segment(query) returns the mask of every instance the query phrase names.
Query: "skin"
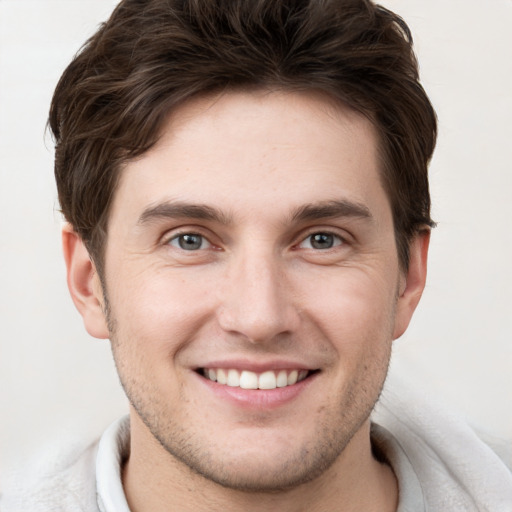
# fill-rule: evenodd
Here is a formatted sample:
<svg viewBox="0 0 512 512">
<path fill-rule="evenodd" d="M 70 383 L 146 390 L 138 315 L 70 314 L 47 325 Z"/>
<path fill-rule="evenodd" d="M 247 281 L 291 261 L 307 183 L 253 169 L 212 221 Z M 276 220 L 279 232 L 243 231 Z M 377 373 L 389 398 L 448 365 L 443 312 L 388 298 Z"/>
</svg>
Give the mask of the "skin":
<svg viewBox="0 0 512 512">
<path fill-rule="evenodd" d="M 315 93 L 232 92 L 196 99 L 181 106 L 169 119 L 156 146 L 124 168 L 110 214 L 105 261 L 104 290 L 83 244 L 70 227 L 63 230 L 69 289 L 91 335 L 110 339 L 118 371 L 131 405 L 131 453 L 122 477 L 131 510 L 267 510 L 271 507 L 286 511 L 340 510 L 391 511 L 397 508 L 397 483 L 390 468 L 372 458 L 368 418 L 385 380 L 393 340 L 404 332 L 421 295 L 425 282 L 428 233 L 417 236 L 411 243 L 411 261 L 406 275 L 399 268 L 390 204 L 379 179 L 378 137 L 370 121 L 346 107 Z M 274 404 L 272 391 L 242 392 L 242 402 L 197 373 L 198 368 L 222 366 L 230 368 L 269 369 L 288 365 L 315 371 L 291 398 Z M 193 250 L 182 249 L 183 234 L 195 234 L 200 245 Z M 313 245 L 313 234 L 327 234 L 326 246 Z"/>
</svg>

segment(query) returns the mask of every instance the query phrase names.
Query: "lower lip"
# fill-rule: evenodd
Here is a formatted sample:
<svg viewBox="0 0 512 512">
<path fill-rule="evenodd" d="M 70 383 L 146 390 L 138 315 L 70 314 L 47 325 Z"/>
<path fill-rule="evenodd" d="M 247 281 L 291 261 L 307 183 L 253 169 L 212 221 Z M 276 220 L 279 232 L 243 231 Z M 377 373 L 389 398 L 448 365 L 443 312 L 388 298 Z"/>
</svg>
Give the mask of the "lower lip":
<svg viewBox="0 0 512 512">
<path fill-rule="evenodd" d="M 318 374 L 315 373 L 300 381 L 293 385 L 269 390 L 248 390 L 237 387 L 219 384 L 204 377 L 196 373 L 197 377 L 201 380 L 206 387 L 218 397 L 228 401 L 239 407 L 253 409 L 267 410 L 277 408 L 286 404 L 292 401 L 305 391 L 316 378 Z"/>
</svg>

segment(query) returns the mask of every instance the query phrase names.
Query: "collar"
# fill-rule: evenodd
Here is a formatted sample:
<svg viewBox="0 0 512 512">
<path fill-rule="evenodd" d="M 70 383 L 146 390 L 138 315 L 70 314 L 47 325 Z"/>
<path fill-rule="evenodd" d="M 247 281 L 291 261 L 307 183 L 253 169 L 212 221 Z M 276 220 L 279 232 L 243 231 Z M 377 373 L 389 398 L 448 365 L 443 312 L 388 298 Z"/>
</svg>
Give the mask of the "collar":
<svg viewBox="0 0 512 512">
<path fill-rule="evenodd" d="M 112 423 L 103 434 L 100 440 L 96 460 L 96 477 L 97 499 L 98 505 L 101 512 L 130 512 L 123 489 L 121 470 L 123 464 L 129 455 L 130 435 L 129 417 L 125 416 Z M 376 454 L 390 465 L 395 473 L 399 486 L 399 504 L 397 512 L 403 512 L 411 510 L 421 512 L 425 510 L 422 488 L 409 460 L 401 446 L 391 433 L 383 427 L 373 423 L 371 431 L 372 444 Z"/>
<path fill-rule="evenodd" d="M 101 512 L 130 512 L 123 489 L 121 470 L 123 464 L 129 454 L 130 434 L 129 417 L 125 416 L 116 421 L 108 427 L 100 439 L 96 461 L 96 478 L 97 500 L 99 508 Z"/>
</svg>

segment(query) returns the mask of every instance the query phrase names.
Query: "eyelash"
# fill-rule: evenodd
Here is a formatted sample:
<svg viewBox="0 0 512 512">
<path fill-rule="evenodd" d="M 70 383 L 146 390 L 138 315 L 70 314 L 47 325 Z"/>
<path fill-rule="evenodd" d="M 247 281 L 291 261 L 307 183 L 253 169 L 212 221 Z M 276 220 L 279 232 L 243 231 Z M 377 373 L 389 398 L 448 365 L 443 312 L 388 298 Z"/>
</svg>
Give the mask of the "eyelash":
<svg viewBox="0 0 512 512">
<path fill-rule="evenodd" d="M 310 242 L 310 247 L 305 248 L 309 250 L 322 251 L 327 251 L 346 244 L 346 240 L 341 236 L 328 230 L 324 231 L 320 230 L 321 231 L 315 231 L 310 233 L 299 242 L 300 243 L 295 246 L 300 248 L 300 246 L 309 240 Z M 312 241 L 313 237 L 325 237 L 330 238 L 332 242 L 332 246 L 322 248 L 318 247 L 312 247 L 313 243 Z"/>
<path fill-rule="evenodd" d="M 212 249 L 214 246 L 206 236 L 199 232 L 191 231 L 184 231 L 175 234 L 164 241 L 165 245 L 169 245 L 177 249 L 187 252 L 196 252 L 200 250 Z M 299 243 L 293 246 L 294 249 L 299 248 L 310 239 L 309 247 L 304 247 L 304 249 L 323 252 L 327 251 L 346 244 L 345 238 L 333 232 L 319 230 L 317 231 L 311 232 L 301 239 Z M 328 247 L 313 247 L 312 238 L 316 236 L 319 237 L 327 237 L 328 242 L 331 238 L 332 244 Z M 201 239 L 199 247 L 189 247 L 194 244 L 192 242 L 188 248 L 184 247 L 180 242 L 184 240 L 185 237 L 196 237 Z M 204 247 L 204 243 L 209 246 Z M 172 243 L 176 241 L 176 245 Z"/>
<path fill-rule="evenodd" d="M 164 244 L 172 246 L 177 249 L 180 249 L 187 252 L 194 252 L 201 249 L 207 249 L 204 247 L 202 247 L 204 243 L 207 243 L 209 247 L 206 248 L 212 248 L 213 244 L 209 241 L 207 237 L 200 233 L 195 232 L 191 231 L 186 231 L 188 232 L 183 232 L 175 234 L 171 237 L 166 240 Z M 196 237 L 201 238 L 201 246 L 196 249 L 185 248 L 180 244 L 180 240 L 182 240 L 186 237 Z M 179 247 L 172 244 L 175 240 L 179 246 Z"/>
</svg>

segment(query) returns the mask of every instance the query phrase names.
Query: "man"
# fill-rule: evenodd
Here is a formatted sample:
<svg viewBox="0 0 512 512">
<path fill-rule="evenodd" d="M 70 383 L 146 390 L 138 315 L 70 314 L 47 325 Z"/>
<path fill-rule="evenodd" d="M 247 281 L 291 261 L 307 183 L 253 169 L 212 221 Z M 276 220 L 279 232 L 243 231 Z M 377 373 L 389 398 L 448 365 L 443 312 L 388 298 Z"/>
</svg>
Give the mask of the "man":
<svg viewBox="0 0 512 512">
<path fill-rule="evenodd" d="M 392 342 L 404 332 L 424 289 L 431 221 L 427 166 L 435 144 L 436 116 L 419 82 L 408 29 L 399 17 L 366 1 L 137 1 L 124 1 L 65 71 L 54 95 L 49 122 L 56 139 L 56 175 L 62 211 L 68 222 L 63 235 L 69 290 L 91 336 L 110 339 L 120 379 L 131 404 L 129 418 L 118 421 L 90 449 L 64 460 L 61 467 L 6 510 L 100 510 L 104 511 L 271 510 L 307 511 L 508 510 L 511 502 L 511 476 L 496 456 L 462 428 L 441 429 L 451 446 L 447 447 L 433 433 L 409 428 L 407 406 L 383 416 L 385 426 L 369 420 L 386 377 Z M 462 438 L 470 455 L 455 452 Z"/>
</svg>

